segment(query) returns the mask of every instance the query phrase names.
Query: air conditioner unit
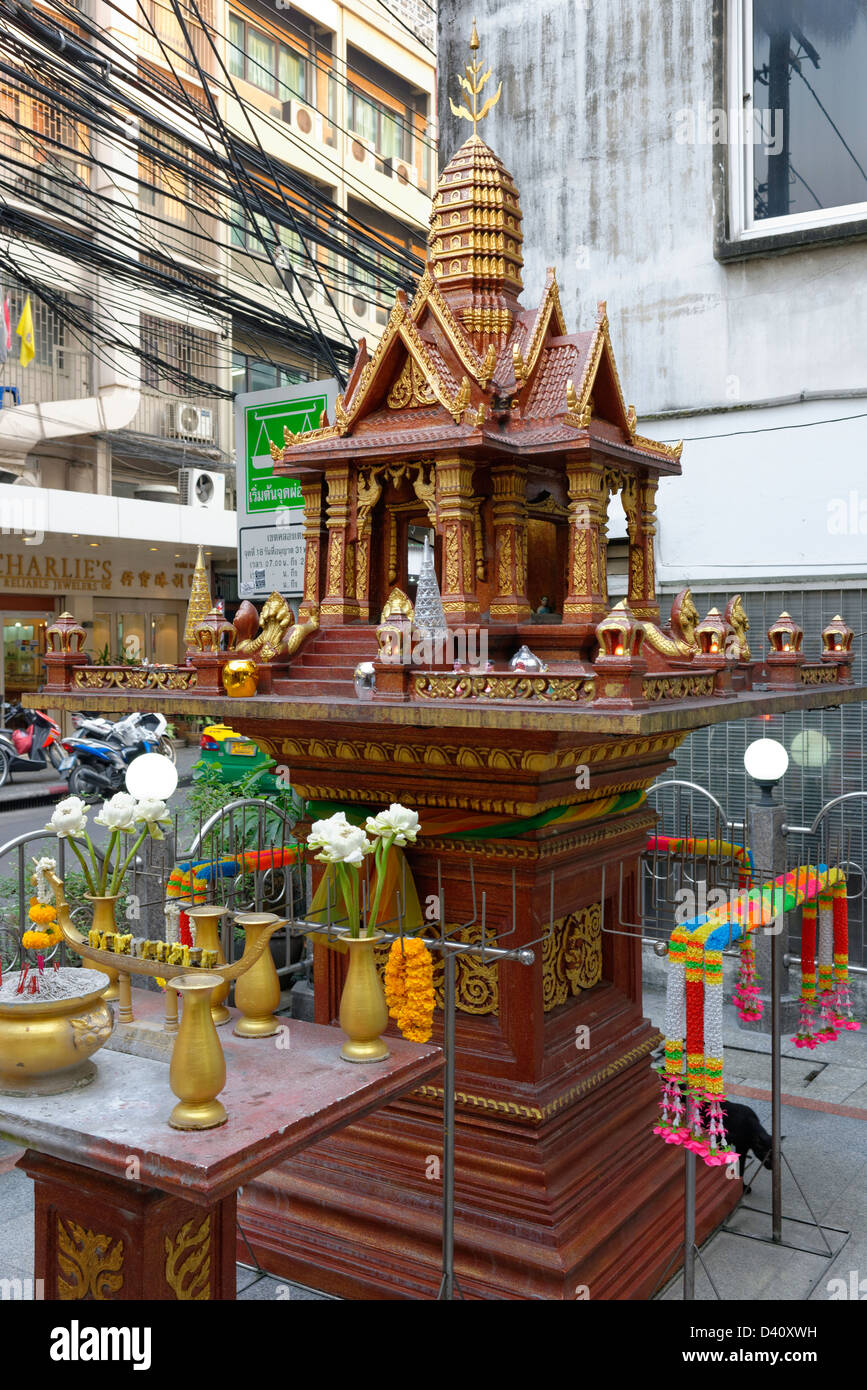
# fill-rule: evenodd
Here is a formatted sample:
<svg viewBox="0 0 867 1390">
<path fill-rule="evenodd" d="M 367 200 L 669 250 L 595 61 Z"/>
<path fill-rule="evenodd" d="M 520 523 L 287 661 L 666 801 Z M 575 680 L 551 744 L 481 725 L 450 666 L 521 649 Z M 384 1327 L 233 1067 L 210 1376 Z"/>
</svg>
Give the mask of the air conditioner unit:
<svg viewBox="0 0 867 1390">
<path fill-rule="evenodd" d="M 390 157 L 384 161 L 385 171 L 402 186 L 410 185 L 416 188 L 418 187 L 418 172 L 414 165 L 401 159 Z"/>
<path fill-rule="evenodd" d="M 362 137 L 348 132 L 347 137 L 349 152 L 353 161 L 370 168 L 375 168 L 376 163 L 375 148 L 374 143 Z"/>
<path fill-rule="evenodd" d="M 370 306 L 366 300 L 357 295 L 352 297 L 352 310 L 355 316 L 360 319 L 366 318 L 369 312 Z"/>
<path fill-rule="evenodd" d="M 223 510 L 225 505 L 226 478 L 223 474 L 200 469 L 186 468 L 179 470 L 178 481 L 181 504 L 199 509 Z"/>
<path fill-rule="evenodd" d="M 200 407 L 191 402 L 177 402 L 170 407 L 169 427 L 172 435 L 179 438 L 208 441 L 214 441 L 214 417 L 212 409 Z"/>
</svg>

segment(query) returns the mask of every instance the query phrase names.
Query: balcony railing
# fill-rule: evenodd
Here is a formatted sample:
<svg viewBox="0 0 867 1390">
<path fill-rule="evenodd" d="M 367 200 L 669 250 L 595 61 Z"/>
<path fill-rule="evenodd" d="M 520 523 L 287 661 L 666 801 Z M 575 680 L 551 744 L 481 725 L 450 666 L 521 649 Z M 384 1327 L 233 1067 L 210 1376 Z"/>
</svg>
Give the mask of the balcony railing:
<svg viewBox="0 0 867 1390">
<path fill-rule="evenodd" d="M 189 52 L 189 46 L 176 16 L 167 0 L 143 0 L 145 15 L 139 34 L 139 53 L 164 65 L 170 64 L 184 76 L 196 75 L 196 66 Z M 181 10 L 195 56 L 204 71 L 213 76 L 214 55 L 208 39 L 189 8 L 182 5 Z M 213 0 L 199 0 L 198 9 L 206 26 L 214 28 Z"/>
<path fill-rule="evenodd" d="M 221 398 L 200 396 L 192 397 L 172 395 L 145 386 L 142 390 L 140 407 L 128 429 L 134 432 L 165 440 L 172 440 L 210 450 L 222 448 L 225 442 L 224 416 L 227 406 Z"/>
<path fill-rule="evenodd" d="M 25 404 L 85 398 L 93 394 L 92 356 L 84 350 L 70 350 L 65 347 L 54 345 L 49 349 L 45 360 L 34 359 L 25 367 L 17 359 L 17 342 L 13 353 L 0 368 L 0 386 L 17 387 L 21 404 Z M 9 394 L 4 392 L 3 403 L 7 408 L 14 403 Z M 37 353 L 41 349 L 37 340 Z"/>
</svg>

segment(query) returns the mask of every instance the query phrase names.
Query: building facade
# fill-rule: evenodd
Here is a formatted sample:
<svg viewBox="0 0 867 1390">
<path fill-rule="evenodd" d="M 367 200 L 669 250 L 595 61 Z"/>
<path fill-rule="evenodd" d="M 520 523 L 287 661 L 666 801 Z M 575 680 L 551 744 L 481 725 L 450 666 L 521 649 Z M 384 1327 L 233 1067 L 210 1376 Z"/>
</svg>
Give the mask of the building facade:
<svg viewBox="0 0 867 1390">
<path fill-rule="evenodd" d="M 662 611 L 687 583 L 702 615 L 741 591 L 751 623 L 754 654 L 765 654 L 767 628 L 785 608 L 805 630 L 804 651 L 815 658 L 823 626 L 839 612 L 857 635 L 855 679 L 863 679 L 867 570 L 867 346 L 863 332 L 867 297 L 867 93 L 860 75 L 867 48 L 867 15 L 858 3 L 819 5 L 796 0 L 686 0 L 664 7 L 633 0 L 550 0 L 527 11 L 508 0 L 490 0 L 475 12 L 486 60 L 503 81 L 504 100 L 488 116 L 489 136 L 522 189 L 525 225 L 534 227 L 523 269 L 528 304 L 539 296 L 547 271 L 533 245 L 555 260 L 568 327 L 585 322 L 599 299 L 606 302 L 621 371 L 641 405 L 642 429 L 661 440 L 684 439 L 681 479 L 660 483 L 657 576 Z M 782 739 L 791 754 L 785 801 L 800 824 L 809 824 L 826 800 L 863 787 L 864 708 L 853 706 L 840 712 L 789 714 L 695 733 L 679 751 L 676 774 L 709 786 L 737 820 L 750 793 L 742 764 L 743 748 L 761 732 Z M 463 67 L 473 11 L 458 0 L 443 0 L 439 11 L 441 92 Z M 849 807 L 852 871 L 863 889 L 867 850 L 861 801 Z M 609 512 L 610 587 L 626 592 L 619 509 Z M 442 158 L 448 158 L 464 136 L 443 99 Z M 867 961 L 862 920 L 852 949 Z"/>
<path fill-rule="evenodd" d="M 0 84 L 0 301 L 8 300 L 12 345 L 0 359 L 0 592 L 8 692 L 36 690 L 45 625 L 67 605 L 75 608 L 96 654 L 172 662 L 182 653 L 183 622 L 197 550 L 201 545 L 212 567 L 212 593 L 232 602 L 236 595 L 232 395 L 334 374 L 353 355 L 359 335 L 375 343 L 386 317 L 382 306 L 422 251 L 436 167 L 434 62 L 429 8 L 406 4 L 393 15 L 375 3 L 315 0 L 296 6 L 223 0 L 63 1 L 34 9 L 26 20 L 0 19 L 0 42 L 15 73 Z M 16 327 L 29 296 L 33 325 L 33 359 L 22 366 Z"/>
</svg>

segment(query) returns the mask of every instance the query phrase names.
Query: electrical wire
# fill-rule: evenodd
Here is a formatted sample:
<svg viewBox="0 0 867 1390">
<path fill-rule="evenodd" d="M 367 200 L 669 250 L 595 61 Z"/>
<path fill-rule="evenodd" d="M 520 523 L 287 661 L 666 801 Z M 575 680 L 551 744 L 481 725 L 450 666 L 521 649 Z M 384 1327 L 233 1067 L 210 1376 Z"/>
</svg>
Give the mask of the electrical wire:
<svg viewBox="0 0 867 1390">
<path fill-rule="evenodd" d="M 256 199 L 269 221 L 278 217 L 281 207 L 285 213 L 279 225 L 287 225 L 301 237 L 305 233 L 319 246 L 325 246 L 330 254 L 343 260 L 344 265 L 320 267 L 318 260 L 308 252 L 308 258 L 316 268 L 326 294 L 330 286 L 344 288 L 361 284 L 369 291 L 369 282 L 374 274 L 381 283 L 383 279 L 399 281 L 416 278 L 420 268 L 417 259 L 408 252 L 401 258 L 392 244 L 381 236 L 369 231 L 358 234 L 356 220 L 341 212 L 345 228 L 323 230 L 315 216 L 301 217 L 288 207 L 285 193 L 279 182 L 291 171 L 276 168 L 266 157 L 267 174 L 279 192 L 279 201 L 273 197 L 273 190 L 256 189 Z M 164 283 L 171 279 L 168 270 L 173 269 L 176 275 L 183 274 L 186 278 L 183 285 L 171 284 L 171 292 L 176 293 L 182 289 L 187 296 L 195 299 L 202 308 L 214 312 L 232 307 L 224 293 L 218 291 L 201 276 L 190 277 L 188 267 L 174 263 L 171 256 L 155 254 L 155 248 L 150 242 L 150 235 L 161 235 L 161 248 L 183 252 L 183 236 L 200 236 L 207 231 L 197 219 L 205 210 L 200 206 L 196 206 L 189 198 L 178 200 L 174 187 L 170 193 L 156 181 L 149 183 L 139 178 L 137 182 L 139 187 L 150 186 L 155 197 L 159 194 L 185 207 L 193 222 L 193 226 L 170 226 L 168 219 L 160 217 L 155 207 L 148 210 L 140 206 L 136 209 L 139 220 L 147 223 L 152 230 L 137 250 L 158 261 L 161 268 L 155 276 L 152 267 L 148 267 L 146 276 L 141 274 L 141 268 L 131 272 L 129 265 L 121 267 L 116 260 L 113 267 L 126 277 L 142 281 L 142 287 L 149 286 L 155 280 Z M 68 169 L 61 173 L 58 168 L 57 186 L 64 189 L 69 196 L 61 200 L 67 204 L 63 215 L 75 214 L 77 210 L 71 207 L 75 199 L 82 199 L 91 205 L 95 199 L 102 199 L 103 221 L 99 230 L 104 234 L 106 221 L 113 220 L 123 236 L 129 236 L 129 225 L 122 217 L 118 225 L 119 212 L 115 201 L 88 188 L 81 178 L 68 178 Z M 107 105 L 94 105 L 91 96 L 93 88 L 92 74 L 87 74 L 87 80 L 82 80 L 77 87 L 78 94 L 86 92 L 88 100 L 87 107 L 76 113 L 74 101 L 65 101 L 62 95 L 43 84 L 34 84 L 51 108 L 59 103 L 71 111 L 74 120 L 75 115 L 89 117 L 89 124 L 107 128 L 116 139 L 120 135 L 116 115 L 106 115 Z M 151 142 L 138 138 L 136 142 L 139 151 L 160 167 L 173 166 L 182 170 L 186 187 L 202 187 L 204 182 L 211 182 L 213 192 L 214 180 L 203 180 L 201 169 L 193 167 L 190 159 L 175 159 L 168 155 L 165 149 L 156 150 Z M 92 146 L 88 145 L 83 150 L 74 148 L 62 140 L 56 138 L 51 144 L 84 165 L 89 159 L 92 167 L 99 167 L 108 181 L 119 191 L 115 173 L 103 158 L 100 162 L 94 159 Z M 79 249 L 69 234 L 55 228 L 44 234 L 41 240 L 55 249 L 75 252 Z M 241 304 L 234 307 L 241 311 L 239 327 L 245 328 L 251 340 L 259 341 L 262 324 L 261 311 L 256 322 L 244 311 L 246 306 Z M 345 230 L 344 235 L 350 232 L 354 241 L 361 240 L 369 254 L 345 255 L 347 248 L 339 233 Z M 11 229 L 25 233 L 35 229 L 19 214 L 7 220 Z M 308 182 L 304 193 L 314 193 L 314 210 L 320 212 L 325 201 Z M 215 214 L 211 206 L 207 214 L 223 225 L 233 225 L 235 218 Z M 179 139 L 176 122 L 165 121 L 164 128 L 170 138 Z M 243 259 L 246 265 L 258 270 L 255 256 L 232 257 L 234 261 Z M 207 140 L 209 134 L 198 110 L 192 113 Z M 50 207 L 49 200 L 36 196 L 27 198 L 38 206 Z M 148 121 L 158 124 L 158 114 L 150 108 L 145 115 Z M 3 64 L 8 76 L 20 79 L 20 72 Z M 103 82 L 103 87 L 108 85 L 114 98 L 119 96 L 115 82 L 110 84 Z M 173 72 L 177 85 L 175 94 L 184 87 L 177 74 Z M 385 257 L 392 257 L 394 269 L 383 263 Z M 103 262 L 112 262 L 103 249 L 100 253 Z M 279 244 L 279 236 L 272 225 L 275 246 Z M 168 240 L 163 229 L 169 230 L 172 238 L 170 245 L 166 245 Z M 296 173 L 291 181 L 296 185 L 302 181 Z M 219 171 L 224 181 L 227 173 L 225 167 Z M 20 194 L 20 190 L 4 185 L 11 192 Z M 405 267 L 411 274 L 406 275 L 402 262 L 412 262 Z M 139 89 L 152 94 L 152 88 L 142 88 L 139 83 Z M 164 82 L 157 94 L 165 95 Z M 352 266 L 360 273 L 357 277 L 352 274 Z M 145 114 L 140 107 L 136 114 L 140 117 Z M 86 223 L 83 215 L 78 213 L 78 220 Z M 202 159 L 200 147 L 194 154 Z M 60 66 L 65 73 L 65 66 L 55 63 L 55 67 Z M 330 211 L 337 208 L 332 201 Z M 130 110 L 128 94 L 126 105 Z M 75 14 L 76 22 L 82 17 Z M 233 272 L 237 271 L 237 266 L 233 264 Z M 23 133 L 18 122 L 19 134 Z M 21 162 L 13 161 L 20 168 Z M 51 211 L 57 212 L 56 204 Z M 129 77 L 125 72 L 124 81 Z M 18 45 L 19 55 L 22 46 Z"/>
</svg>

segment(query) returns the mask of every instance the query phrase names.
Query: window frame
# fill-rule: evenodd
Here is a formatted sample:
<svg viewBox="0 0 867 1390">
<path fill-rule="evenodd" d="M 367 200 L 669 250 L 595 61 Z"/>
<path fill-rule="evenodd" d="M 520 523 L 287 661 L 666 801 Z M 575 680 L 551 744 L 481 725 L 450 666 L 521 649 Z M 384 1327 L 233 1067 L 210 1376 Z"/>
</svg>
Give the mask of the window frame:
<svg viewBox="0 0 867 1390">
<path fill-rule="evenodd" d="M 376 154 L 384 158 L 397 159 L 406 164 L 412 164 L 412 152 L 414 131 L 409 110 L 405 107 L 398 111 L 388 106 L 376 97 L 354 84 L 351 80 L 347 80 L 347 128 L 350 133 L 360 139 L 368 140 L 371 138 L 355 128 L 355 105 L 357 101 L 362 101 L 374 111 L 376 116 L 376 132 L 373 142 Z M 399 128 L 401 153 L 397 155 L 383 155 L 382 125 L 384 118 L 392 122 Z"/>
<path fill-rule="evenodd" d="M 315 102 L 306 94 L 310 87 L 310 53 L 284 42 L 268 30 L 251 23 L 241 15 L 229 8 L 228 12 L 227 63 L 231 76 L 243 81 L 268 95 L 276 96 L 281 100 L 291 100 L 315 107 Z M 251 75 L 252 68 L 259 74 L 269 71 L 251 58 L 249 48 L 251 30 L 260 38 L 271 44 L 274 50 L 274 71 L 268 73 L 272 80 L 271 87 L 265 86 Z M 305 91 L 304 95 L 297 93 L 280 78 L 280 61 L 283 50 L 300 65 Z M 242 41 L 240 48 L 231 39 L 232 24 L 240 24 Z M 232 60 L 239 58 L 242 71 L 237 73 L 232 71 Z"/>
<path fill-rule="evenodd" d="M 754 187 L 754 143 L 740 138 L 740 130 L 729 129 L 723 160 L 714 160 L 714 178 L 717 206 L 724 211 L 717 219 L 715 254 L 720 261 L 789 250 L 797 247 L 861 238 L 867 235 L 867 201 L 824 209 L 814 209 L 756 221 L 753 211 Z M 715 7 L 715 62 L 714 105 L 727 113 L 742 112 L 750 131 L 754 122 L 753 77 L 753 0 L 729 0 L 729 4 Z"/>
</svg>

